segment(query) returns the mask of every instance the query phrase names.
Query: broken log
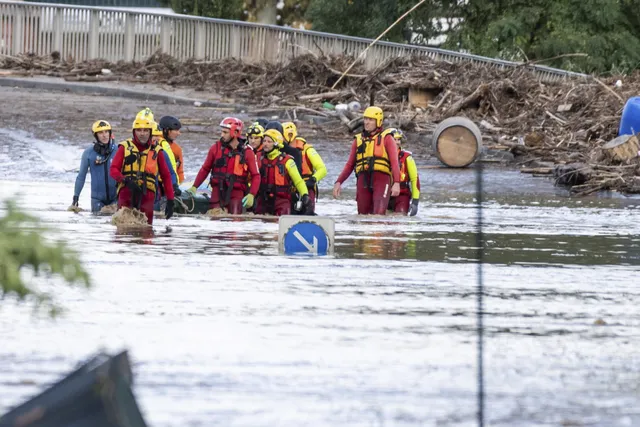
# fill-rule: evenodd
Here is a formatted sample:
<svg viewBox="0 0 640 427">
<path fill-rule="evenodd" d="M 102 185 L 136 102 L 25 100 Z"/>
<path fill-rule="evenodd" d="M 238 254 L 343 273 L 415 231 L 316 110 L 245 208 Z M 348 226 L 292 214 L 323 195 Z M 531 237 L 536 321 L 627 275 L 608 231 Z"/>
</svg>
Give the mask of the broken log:
<svg viewBox="0 0 640 427">
<path fill-rule="evenodd" d="M 320 93 L 316 94 L 306 95 L 297 96 L 299 100 L 315 101 L 322 100 L 327 100 L 350 94 L 350 91 L 331 91 L 329 92 Z"/>
<path fill-rule="evenodd" d="M 479 85 L 473 93 L 455 103 L 445 111 L 442 118 L 448 118 L 455 115 L 461 110 L 475 103 L 479 103 L 480 99 L 485 97 L 489 91 L 489 84 L 484 84 Z"/>
<path fill-rule="evenodd" d="M 640 142 L 637 135 L 621 135 L 602 146 L 602 151 L 606 158 L 614 162 L 622 162 L 637 157 L 640 151 Z"/>
<path fill-rule="evenodd" d="M 553 173 L 554 172 L 554 168 L 533 167 L 525 168 L 527 167 L 519 169 L 521 173 L 528 173 L 538 175 L 548 175 Z"/>
</svg>

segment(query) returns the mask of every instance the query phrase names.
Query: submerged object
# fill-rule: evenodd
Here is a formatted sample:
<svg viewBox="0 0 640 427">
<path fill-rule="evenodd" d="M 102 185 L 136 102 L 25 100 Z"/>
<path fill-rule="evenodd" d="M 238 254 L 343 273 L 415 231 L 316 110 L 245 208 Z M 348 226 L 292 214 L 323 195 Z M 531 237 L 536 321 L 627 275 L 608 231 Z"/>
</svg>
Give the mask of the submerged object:
<svg viewBox="0 0 640 427">
<path fill-rule="evenodd" d="M 147 427 L 131 389 L 133 377 L 127 352 L 124 351 L 114 356 L 101 354 L 93 358 L 45 391 L 0 417 L 0 427 Z"/>
<path fill-rule="evenodd" d="M 209 210 L 210 204 L 210 194 L 205 192 L 197 192 L 195 197 L 185 190 L 180 196 L 175 198 L 174 207 L 174 213 L 179 214 L 204 214 Z"/>
</svg>

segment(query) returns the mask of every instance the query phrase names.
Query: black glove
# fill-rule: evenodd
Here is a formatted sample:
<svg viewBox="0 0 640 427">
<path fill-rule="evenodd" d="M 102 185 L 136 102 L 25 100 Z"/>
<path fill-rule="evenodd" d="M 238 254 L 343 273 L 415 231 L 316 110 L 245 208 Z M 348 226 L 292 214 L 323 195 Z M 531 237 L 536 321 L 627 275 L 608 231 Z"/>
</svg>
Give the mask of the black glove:
<svg viewBox="0 0 640 427">
<path fill-rule="evenodd" d="M 166 206 L 165 209 L 165 217 L 166 219 L 170 219 L 173 215 L 174 209 L 174 201 L 172 200 L 167 200 Z"/>
<path fill-rule="evenodd" d="M 414 216 L 417 214 L 418 210 L 419 199 L 412 199 L 409 210 L 409 216 Z"/>
<path fill-rule="evenodd" d="M 178 197 L 181 196 L 182 192 L 182 191 L 177 184 L 175 185 L 174 186 L 174 197 Z"/>
<path fill-rule="evenodd" d="M 305 214 L 311 210 L 311 201 L 307 193 L 301 197 L 302 206 L 301 213 L 301 214 Z"/>
<path fill-rule="evenodd" d="M 79 196 L 73 196 L 72 206 L 73 206 L 77 207 L 79 202 Z"/>
<path fill-rule="evenodd" d="M 129 188 L 133 195 L 134 194 L 141 194 L 142 190 L 138 184 L 137 184 L 136 180 L 129 176 L 128 176 L 126 177 L 125 177 L 123 182 L 127 188 Z"/>
<path fill-rule="evenodd" d="M 313 176 L 306 181 L 306 185 L 308 189 L 314 189 L 317 181 L 316 182 L 316 178 Z"/>
</svg>

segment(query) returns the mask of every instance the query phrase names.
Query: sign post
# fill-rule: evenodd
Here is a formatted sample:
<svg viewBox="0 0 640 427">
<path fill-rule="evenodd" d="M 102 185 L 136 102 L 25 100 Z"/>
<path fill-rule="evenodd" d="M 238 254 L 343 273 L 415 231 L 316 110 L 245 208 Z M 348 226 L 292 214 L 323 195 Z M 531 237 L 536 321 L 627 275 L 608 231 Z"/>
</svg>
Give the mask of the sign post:
<svg viewBox="0 0 640 427">
<path fill-rule="evenodd" d="M 334 251 L 334 239 L 335 229 L 334 220 L 328 217 L 310 216 L 302 216 L 286 215 L 279 218 L 279 253 L 289 255 L 309 255 L 313 256 L 332 255 Z"/>
</svg>

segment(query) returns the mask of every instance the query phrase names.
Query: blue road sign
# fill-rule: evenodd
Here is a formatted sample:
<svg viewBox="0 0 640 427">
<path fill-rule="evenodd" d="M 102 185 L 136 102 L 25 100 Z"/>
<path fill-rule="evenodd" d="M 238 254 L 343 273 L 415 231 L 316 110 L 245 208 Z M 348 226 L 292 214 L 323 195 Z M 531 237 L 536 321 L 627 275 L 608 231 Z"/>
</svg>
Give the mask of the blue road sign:
<svg viewBox="0 0 640 427">
<path fill-rule="evenodd" d="M 321 226 L 312 222 L 298 222 L 288 229 L 284 236 L 284 250 L 285 254 L 298 254 L 321 255 L 326 255 L 329 248 L 329 238 Z"/>
</svg>

